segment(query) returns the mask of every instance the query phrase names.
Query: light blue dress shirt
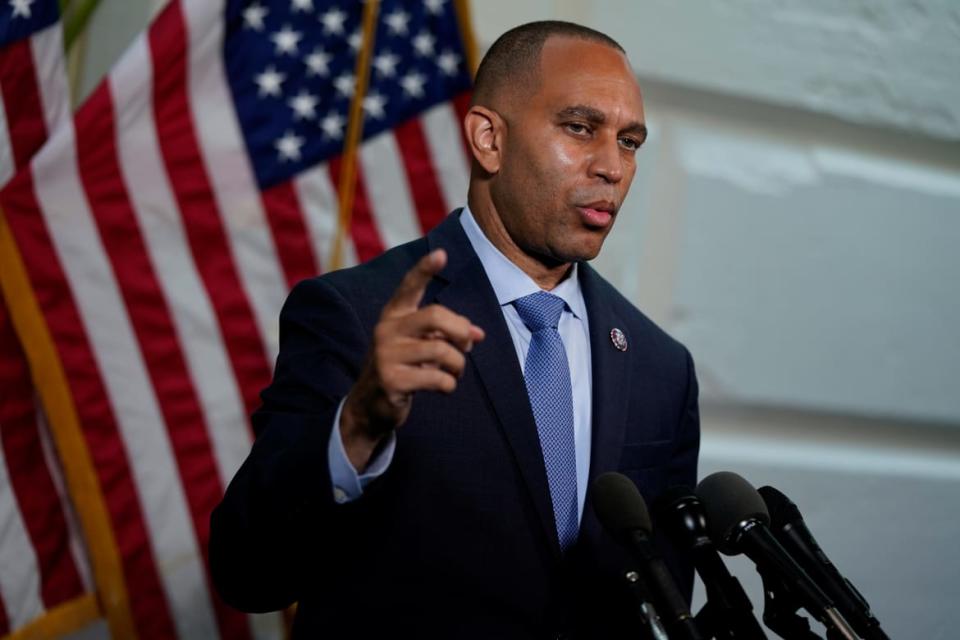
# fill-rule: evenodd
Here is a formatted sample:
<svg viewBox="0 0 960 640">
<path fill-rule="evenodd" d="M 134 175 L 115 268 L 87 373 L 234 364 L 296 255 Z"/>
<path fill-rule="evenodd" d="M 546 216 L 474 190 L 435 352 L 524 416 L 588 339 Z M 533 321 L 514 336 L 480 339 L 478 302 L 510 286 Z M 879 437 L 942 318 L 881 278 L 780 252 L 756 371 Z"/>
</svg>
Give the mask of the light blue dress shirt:
<svg viewBox="0 0 960 640">
<path fill-rule="evenodd" d="M 588 319 L 578 276 L 578 265 L 574 264 L 568 277 L 550 292 L 564 300 L 566 305 L 560 319 L 558 329 L 567 355 L 573 394 L 574 425 L 578 502 L 578 514 L 582 518 L 588 479 L 591 444 L 592 374 Z M 510 333 L 521 369 L 523 369 L 530 343 L 531 335 L 512 303 L 517 299 L 541 290 L 537 283 L 501 253 L 488 239 L 478 225 L 468 207 L 464 207 L 460 217 L 460 222 L 491 283 Z M 342 400 L 336 415 L 328 447 L 328 458 L 335 500 L 342 503 L 355 499 L 361 495 L 364 487 L 388 468 L 395 450 L 396 438 L 393 433 L 363 474 L 358 474 L 347 458 L 338 427 L 343 404 Z"/>
</svg>

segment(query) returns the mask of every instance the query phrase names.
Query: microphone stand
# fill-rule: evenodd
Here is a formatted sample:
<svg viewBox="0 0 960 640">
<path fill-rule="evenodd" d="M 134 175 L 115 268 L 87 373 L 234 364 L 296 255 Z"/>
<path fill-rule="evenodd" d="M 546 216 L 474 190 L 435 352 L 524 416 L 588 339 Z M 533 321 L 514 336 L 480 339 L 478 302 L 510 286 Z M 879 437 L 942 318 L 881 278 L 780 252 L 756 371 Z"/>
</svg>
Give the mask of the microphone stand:
<svg viewBox="0 0 960 640">
<path fill-rule="evenodd" d="M 809 620 L 797 613 L 802 607 L 801 603 L 791 593 L 776 575 L 758 568 L 758 572 L 761 576 L 764 590 L 764 607 L 763 620 L 767 627 L 785 640 L 823 640 L 811 630 Z M 851 636 L 832 626 L 826 626 L 826 640 L 849 640 Z"/>
<path fill-rule="evenodd" d="M 704 581 L 707 601 L 695 617 L 697 625 L 708 637 L 718 640 L 766 640 L 766 636 L 753 613 L 753 606 L 738 580 L 727 569 L 716 553 L 706 553 L 695 547 L 693 550 L 695 566 L 702 575 L 713 576 L 709 582 Z"/>
</svg>

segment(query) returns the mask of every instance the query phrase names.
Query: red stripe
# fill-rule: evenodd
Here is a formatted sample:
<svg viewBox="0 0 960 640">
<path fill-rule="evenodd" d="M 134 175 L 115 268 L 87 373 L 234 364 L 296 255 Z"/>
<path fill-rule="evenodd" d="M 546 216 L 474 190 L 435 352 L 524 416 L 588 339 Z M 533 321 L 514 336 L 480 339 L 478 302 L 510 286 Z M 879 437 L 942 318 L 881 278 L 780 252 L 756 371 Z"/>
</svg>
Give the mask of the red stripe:
<svg viewBox="0 0 960 640">
<path fill-rule="evenodd" d="M 0 595 L 0 637 L 3 637 L 10 633 L 9 621 L 6 610 L 6 607 L 1 594 Z"/>
<path fill-rule="evenodd" d="M 32 52 L 30 45 L 31 40 L 26 38 L 6 46 L 0 56 L 0 86 L 2 90 L 5 113 L 16 169 L 25 166 L 36 151 L 46 139 L 47 133 Z"/>
<path fill-rule="evenodd" d="M 30 279 L 63 365 L 86 441 L 110 516 L 122 563 L 134 620 L 141 637 L 168 638 L 176 636 L 167 602 L 163 592 L 126 452 L 100 371 L 59 258 L 53 246 L 36 198 L 32 174 L 29 169 L 18 173 L 0 195 L 0 200 L 16 242 L 25 261 Z"/>
<path fill-rule="evenodd" d="M 472 162 L 473 156 L 463 125 L 464 120 L 469 110 L 472 97 L 472 90 L 467 90 L 454 97 L 451 102 L 457 115 L 461 142 L 463 143 L 464 151 L 469 162 Z"/>
<path fill-rule="evenodd" d="M 411 190 L 422 232 L 426 234 L 444 219 L 447 212 L 426 138 L 419 118 L 411 118 L 394 129 L 394 134 L 402 156 L 408 184 Z"/>
<path fill-rule="evenodd" d="M 188 370 L 168 306 L 149 256 L 122 176 L 115 138 L 115 118 L 109 83 L 103 83 L 88 100 L 76 123 L 78 161 L 81 179 L 134 329 L 163 415 L 187 500 L 205 569 L 208 565 L 209 515 L 222 497 L 223 492 L 205 418 Z M 222 637 L 233 638 L 250 637 L 246 617 L 214 598 L 214 606 Z M 212 585 L 207 574 L 208 588 Z"/>
<path fill-rule="evenodd" d="M 62 503 L 48 467 L 40 438 L 34 392 L 27 363 L 5 308 L 0 301 L 0 389 L 4 390 L 0 398 L 0 441 L 13 491 L 16 496 L 22 518 L 37 556 L 41 581 L 41 595 L 45 608 L 49 609 L 82 594 L 84 589 L 70 549 L 70 535 Z"/>
<path fill-rule="evenodd" d="M 259 404 L 258 394 L 270 381 L 270 365 L 246 294 L 240 280 L 202 155 L 191 114 L 186 83 L 188 78 L 186 30 L 180 2 L 172 2 L 150 28 L 149 41 L 154 66 L 153 103 L 159 142 L 166 168 L 184 224 L 194 259 L 214 307 L 227 350 L 249 415 Z"/>
<path fill-rule="evenodd" d="M 350 232 L 354 243 L 359 261 L 364 262 L 378 256 L 385 250 L 383 241 L 374 221 L 368 196 L 366 190 L 361 168 L 358 163 L 356 173 L 356 183 Z M 328 165 L 332 183 L 339 186 L 342 158 L 338 156 L 330 161 Z"/>
<path fill-rule="evenodd" d="M 318 263 L 310 243 L 310 237 L 305 225 L 303 211 L 291 179 L 262 191 L 262 198 L 280 260 L 284 270 L 288 286 L 292 288 L 299 281 L 319 274 Z"/>
</svg>

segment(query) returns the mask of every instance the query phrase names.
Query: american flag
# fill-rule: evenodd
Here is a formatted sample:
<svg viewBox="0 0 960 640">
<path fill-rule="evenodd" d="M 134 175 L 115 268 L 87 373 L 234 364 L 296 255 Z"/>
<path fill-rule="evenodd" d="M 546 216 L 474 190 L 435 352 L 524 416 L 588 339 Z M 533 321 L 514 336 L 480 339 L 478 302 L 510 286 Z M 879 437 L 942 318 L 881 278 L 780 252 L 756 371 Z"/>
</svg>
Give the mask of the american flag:
<svg viewBox="0 0 960 640">
<path fill-rule="evenodd" d="M 31 381 L 29 367 L 4 300 L 0 296 L 0 636 L 28 629 L 51 616 L 89 621 L 97 615 L 88 560 L 65 488 L 63 474 Z M 32 1 L 20 0 L 0 4 L 0 186 L 6 183 L 18 169 L 23 168 L 46 139 L 48 134 L 69 119 L 69 100 L 62 56 L 62 37 L 56 0 Z"/>
<path fill-rule="evenodd" d="M 25 318 L 33 301 L 52 345 L 53 358 L 42 358 L 42 335 L 24 341 L 62 458 L 86 456 L 114 545 L 90 544 L 91 560 L 111 630 L 158 638 L 276 637 L 281 631 L 280 615 L 247 616 L 226 608 L 213 593 L 206 565 L 209 514 L 253 442 L 248 418 L 269 378 L 278 347 L 277 316 L 290 285 L 330 267 L 330 252 L 337 226 L 338 185 L 350 104 L 356 91 L 356 58 L 364 45 L 361 28 L 364 5 L 360 0 L 213 1 L 173 0 L 125 54 L 72 119 L 51 130 L 50 139 L 0 194 L 0 202 L 23 267 L 29 300 L 9 300 Z M 469 98 L 470 74 L 456 3 L 449 0 L 384 0 L 380 4 L 369 86 L 362 99 L 364 123 L 353 210 L 345 249 L 347 264 L 372 257 L 388 247 L 421 235 L 466 198 L 468 163 L 459 123 Z M 47 370 L 62 368 L 63 385 Z M 81 522 L 90 507 L 77 501 Z"/>
</svg>

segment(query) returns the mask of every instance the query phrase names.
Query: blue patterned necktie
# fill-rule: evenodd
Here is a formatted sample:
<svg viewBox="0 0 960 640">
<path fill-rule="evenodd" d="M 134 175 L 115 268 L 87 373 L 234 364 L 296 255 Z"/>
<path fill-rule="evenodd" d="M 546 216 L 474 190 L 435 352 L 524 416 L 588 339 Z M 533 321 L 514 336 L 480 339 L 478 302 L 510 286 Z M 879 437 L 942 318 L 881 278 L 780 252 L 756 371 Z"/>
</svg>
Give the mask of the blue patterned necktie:
<svg viewBox="0 0 960 640">
<path fill-rule="evenodd" d="M 557 328 L 565 303 L 560 297 L 541 291 L 515 300 L 513 304 L 532 336 L 525 361 L 524 378 L 537 429 L 547 474 L 556 526 L 561 548 L 565 550 L 576 541 L 579 527 L 572 388 L 566 352 Z"/>
</svg>

